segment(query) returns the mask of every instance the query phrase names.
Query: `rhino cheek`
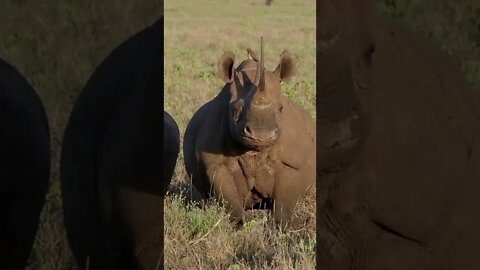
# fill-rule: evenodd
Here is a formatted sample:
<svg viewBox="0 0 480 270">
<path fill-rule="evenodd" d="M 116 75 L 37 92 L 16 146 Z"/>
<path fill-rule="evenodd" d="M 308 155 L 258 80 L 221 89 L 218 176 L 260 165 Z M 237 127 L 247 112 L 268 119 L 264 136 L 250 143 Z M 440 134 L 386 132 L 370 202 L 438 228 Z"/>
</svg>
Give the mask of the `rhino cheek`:
<svg viewBox="0 0 480 270">
<path fill-rule="evenodd" d="M 325 0 L 320 0 L 318 4 L 319 16 L 317 35 L 317 41 L 318 49 L 321 51 L 325 50 L 332 46 L 338 39 L 339 36 L 340 26 L 337 18 L 338 16 L 333 7 L 331 1 Z"/>
<path fill-rule="evenodd" d="M 238 121 L 234 121 L 233 118 L 230 118 L 229 125 L 230 129 L 229 130 L 232 138 L 236 141 L 241 144 L 242 142 L 242 132 L 245 126 L 245 119 L 240 118 Z"/>
</svg>

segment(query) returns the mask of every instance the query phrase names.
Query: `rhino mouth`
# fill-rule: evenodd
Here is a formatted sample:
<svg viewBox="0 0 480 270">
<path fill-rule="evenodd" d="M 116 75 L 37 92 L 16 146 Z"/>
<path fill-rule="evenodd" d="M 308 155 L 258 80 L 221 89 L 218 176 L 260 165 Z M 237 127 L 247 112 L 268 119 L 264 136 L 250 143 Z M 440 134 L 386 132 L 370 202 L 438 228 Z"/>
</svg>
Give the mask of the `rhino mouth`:
<svg viewBox="0 0 480 270">
<path fill-rule="evenodd" d="M 241 145 L 248 149 L 258 151 L 262 150 L 267 147 L 271 146 L 277 142 L 279 136 L 278 135 L 265 139 L 259 139 L 253 138 L 246 136 L 239 136 L 239 141 Z"/>
</svg>

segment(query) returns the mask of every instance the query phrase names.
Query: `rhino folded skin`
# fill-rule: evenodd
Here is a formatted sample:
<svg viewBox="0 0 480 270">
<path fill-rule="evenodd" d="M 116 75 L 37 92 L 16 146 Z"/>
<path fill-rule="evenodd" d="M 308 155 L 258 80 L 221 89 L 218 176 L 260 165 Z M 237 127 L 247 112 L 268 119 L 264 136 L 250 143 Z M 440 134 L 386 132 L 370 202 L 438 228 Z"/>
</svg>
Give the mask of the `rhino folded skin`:
<svg viewBox="0 0 480 270">
<path fill-rule="evenodd" d="M 480 267 L 475 255 L 477 244 L 480 240 L 480 216 L 472 213 L 480 213 L 480 202 L 477 195 L 480 183 L 480 150 L 480 143 L 474 139 L 480 136 L 480 101 L 477 93 L 468 89 L 464 76 L 449 56 L 408 30 L 382 15 L 366 1 L 340 0 L 322 0 L 320 5 L 325 16 L 319 18 L 322 31 L 337 39 L 327 48 L 322 48 L 317 68 L 318 76 L 318 121 L 327 123 L 318 127 L 319 140 L 317 186 L 318 209 L 317 226 L 318 244 L 317 267 L 328 269 L 476 269 Z M 349 136 L 344 124 L 353 105 L 359 113 L 361 127 L 356 136 Z M 334 25 L 330 20 L 328 12 L 337 15 Z"/>
</svg>

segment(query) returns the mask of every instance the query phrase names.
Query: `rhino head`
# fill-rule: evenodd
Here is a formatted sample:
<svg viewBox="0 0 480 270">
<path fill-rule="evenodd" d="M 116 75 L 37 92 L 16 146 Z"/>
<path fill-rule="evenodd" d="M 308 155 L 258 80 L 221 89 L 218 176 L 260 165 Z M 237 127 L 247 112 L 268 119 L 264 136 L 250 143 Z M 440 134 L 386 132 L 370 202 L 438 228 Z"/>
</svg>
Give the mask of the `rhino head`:
<svg viewBox="0 0 480 270">
<path fill-rule="evenodd" d="M 372 68 L 374 64 L 375 44 L 370 27 L 370 21 L 369 2 L 365 0 L 321 0 L 318 4 L 319 13 L 317 43 L 317 52 L 319 56 L 317 64 L 317 128 L 319 132 L 317 143 L 318 147 L 317 158 L 320 164 L 319 171 L 326 174 L 340 170 L 350 165 L 353 160 L 355 151 L 360 147 L 368 132 L 368 107 L 363 106 L 363 102 L 371 94 L 372 78 Z"/>
<path fill-rule="evenodd" d="M 280 62 L 274 71 L 269 71 L 264 68 L 263 37 L 261 40 L 261 48 L 260 59 L 258 59 L 253 50 L 247 48 L 248 59 L 244 60 L 234 69 L 235 55 L 230 52 L 225 53 L 220 59 L 218 65 L 220 78 L 225 81 L 230 93 L 230 98 L 228 106 L 228 114 L 229 130 L 234 140 L 242 146 L 250 150 L 259 151 L 274 144 L 280 136 L 281 132 L 280 117 L 284 104 L 282 104 L 280 83 L 291 79 L 296 74 L 296 62 L 292 54 L 285 50 L 280 57 Z"/>
</svg>

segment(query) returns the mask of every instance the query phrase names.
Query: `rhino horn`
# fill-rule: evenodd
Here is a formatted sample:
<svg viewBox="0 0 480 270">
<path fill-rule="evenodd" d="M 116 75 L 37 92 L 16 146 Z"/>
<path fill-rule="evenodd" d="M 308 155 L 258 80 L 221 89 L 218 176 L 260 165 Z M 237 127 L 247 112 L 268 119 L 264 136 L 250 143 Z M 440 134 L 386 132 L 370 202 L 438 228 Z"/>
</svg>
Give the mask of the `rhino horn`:
<svg viewBox="0 0 480 270">
<path fill-rule="evenodd" d="M 267 95 L 264 90 L 265 90 L 265 77 L 264 60 L 263 39 L 263 37 L 261 37 L 261 45 L 260 60 L 257 64 L 257 68 L 255 80 L 254 84 L 257 86 L 257 90 L 253 98 L 254 99 L 254 103 L 259 104 L 269 104 L 268 96 Z"/>
<path fill-rule="evenodd" d="M 262 91 L 265 89 L 265 77 L 264 60 L 264 56 L 263 41 L 263 37 L 261 37 L 261 41 L 260 64 L 260 71 L 261 69 L 260 76 L 259 85 L 259 90 Z"/>
<path fill-rule="evenodd" d="M 254 84 L 258 87 L 259 86 L 262 79 L 261 78 L 263 74 L 263 72 L 261 72 L 263 69 L 263 37 L 261 37 L 261 50 L 260 61 L 257 61 L 257 66 L 255 78 Z M 251 56 L 251 54 L 248 55 Z M 256 55 L 255 58 L 257 58 Z"/>
</svg>

